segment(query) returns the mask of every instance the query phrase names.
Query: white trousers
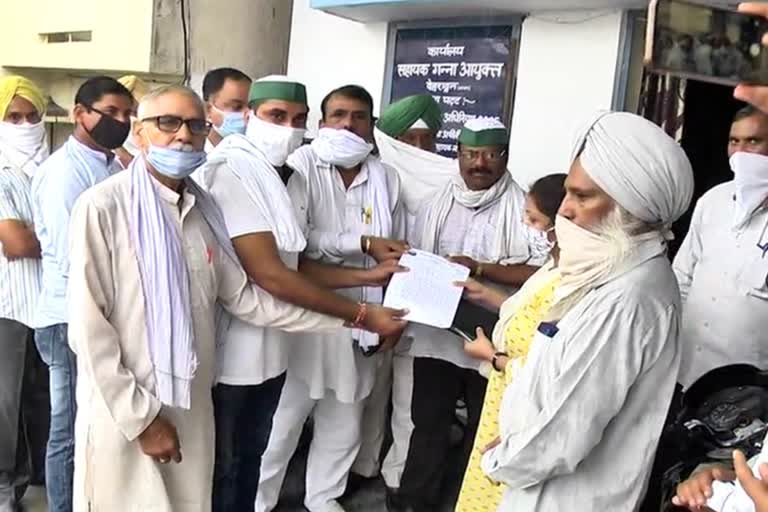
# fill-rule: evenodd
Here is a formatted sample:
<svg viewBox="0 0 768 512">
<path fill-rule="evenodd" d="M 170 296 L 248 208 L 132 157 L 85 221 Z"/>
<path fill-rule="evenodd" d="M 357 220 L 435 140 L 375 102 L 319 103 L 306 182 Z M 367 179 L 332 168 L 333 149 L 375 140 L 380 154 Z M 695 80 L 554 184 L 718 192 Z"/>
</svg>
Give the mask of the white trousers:
<svg viewBox="0 0 768 512">
<path fill-rule="evenodd" d="M 310 512 L 322 512 L 330 502 L 342 496 L 346 488 L 347 478 L 360 446 L 361 424 L 364 401 L 350 404 L 339 402 L 330 390 L 320 401 L 310 398 L 309 389 L 303 381 L 293 378 L 289 372 L 275 416 L 269 441 L 262 459 L 260 479 L 255 508 L 256 512 L 270 512 L 276 507 L 289 462 L 297 446 L 306 419 L 312 414 L 314 422 L 313 438 L 310 445 L 306 474 L 306 492 L 304 504 Z"/>
<path fill-rule="evenodd" d="M 394 489 L 399 488 L 409 449 L 411 436 L 414 428 L 411 414 L 413 386 L 413 366 L 414 358 L 407 353 L 400 353 L 394 352 L 392 365 L 393 371 L 392 396 L 392 404 L 393 408 L 391 422 L 393 442 L 382 465 L 381 473 L 387 487 Z"/>
<path fill-rule="evenodd" d="M 370 478 L 378 476 L 381 468 L 381 451 L 386 431 L 386 426 L 388 407 L 390 400 L 392 385 L 393 359 L 393 353 L 391 350 L 381 355 L 375 378 L 374 386 L 371 393 L 364 401 L 365 405 L 362 420 L 362 436 L 360 449 L 351 471 L 362 476 Z"/>
</svg>

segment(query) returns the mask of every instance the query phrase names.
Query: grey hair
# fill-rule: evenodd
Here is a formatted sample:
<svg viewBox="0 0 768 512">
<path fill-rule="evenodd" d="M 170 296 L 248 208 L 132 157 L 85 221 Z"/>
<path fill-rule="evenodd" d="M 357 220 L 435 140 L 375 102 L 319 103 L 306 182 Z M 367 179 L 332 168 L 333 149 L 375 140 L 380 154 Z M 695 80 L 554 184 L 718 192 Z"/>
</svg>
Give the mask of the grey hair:
<svg viewBox="0 0 768 512">
<path fill-rule="evenodd" d="M 160 98 L 169 94 L 179 94 L 185 96 L 194 102 L 196 107 L 201 115 L 205 117 L 205 106 L 203 101 L 197 93 L 192 89 L 183 85 L 173 84 L 160 87 L 149 92 L 143 97 L 138 107 L 137 114 L 138 119 L 143 119 L 148 109 Z"/>
</svg>

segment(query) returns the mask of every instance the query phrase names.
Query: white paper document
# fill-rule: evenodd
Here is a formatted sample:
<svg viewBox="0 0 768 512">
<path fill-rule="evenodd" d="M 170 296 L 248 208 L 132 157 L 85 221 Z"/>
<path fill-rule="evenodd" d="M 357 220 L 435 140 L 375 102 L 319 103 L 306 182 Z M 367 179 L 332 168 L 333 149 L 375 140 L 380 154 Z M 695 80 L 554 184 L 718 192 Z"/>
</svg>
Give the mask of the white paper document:
<svg viewBox="0 0 768 512">
<path fill-rule="evenodd" d="M 406 320 L 445 329 L 451 326 L 464 289 L 453 284 L 457 281 L 465 281 L 469 276 L 469 269 L 431 253 L 417 250 L 413 250 L 401 256 L 400 265 L 409 268 L 408 272 L 394 274 L 388 286 L 383 306 L 398 309 L 408 309 L 409 313 L 405 318 Z"/>
</svg>

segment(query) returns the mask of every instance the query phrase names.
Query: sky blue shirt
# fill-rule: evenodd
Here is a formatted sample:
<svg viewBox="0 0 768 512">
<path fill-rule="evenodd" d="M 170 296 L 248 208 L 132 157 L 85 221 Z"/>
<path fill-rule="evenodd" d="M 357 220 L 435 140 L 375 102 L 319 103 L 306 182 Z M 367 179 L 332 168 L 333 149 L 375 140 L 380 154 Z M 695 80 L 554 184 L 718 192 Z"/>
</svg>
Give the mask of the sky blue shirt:
<svg viewBox="0 0 768 512">
<path fill-rule="evenodd" d="M 35 230 L 41 246 L 42 256 L 42 290 L 37 305 L 33 327 L 40 328 L 67 322 L 66 302 L 69 262 L 69 242 L 68 231 L 71 211 L 76 201 L 84 191 L 102 181 L 119 170 L 114 158 L 88 148 L 71 136 L 65 144 L 40 165 L 34 176 L 32 184 L 32 202 Z"/>
</svg>

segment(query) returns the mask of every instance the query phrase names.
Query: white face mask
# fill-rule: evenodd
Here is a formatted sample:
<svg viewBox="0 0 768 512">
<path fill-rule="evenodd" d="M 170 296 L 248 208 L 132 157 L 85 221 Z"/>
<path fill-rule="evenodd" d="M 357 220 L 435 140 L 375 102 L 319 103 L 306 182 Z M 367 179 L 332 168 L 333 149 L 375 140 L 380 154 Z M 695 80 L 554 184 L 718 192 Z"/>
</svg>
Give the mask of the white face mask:
<svg viewBox="0 0 768 512">
<path fill-rule="evenodd" d="M 141 149 L 135 144 L 133 135 L 135 123 L 138 121 L 137 118 L 132 116 L 131 119 L 131 128 L 129 133 L 122 147 L 130 154 L 134 157 L 140 153 L 141 153 Z"/>
<path fill-rule="evenodd" d="M 343 129 L 321 128 L 317 138 L 313 141 L 312 146 L 319 157 L 324 161 L 339 167 L 347 169 L 354 167 L 363 161 L 371 152 L 374 146 L 350 131 Z"/>
<path fill-rule="evenodd" d="M 556 243 L 548 238 L 549 233 L 554 230 L 554 227 L 545 231 L 541 231 L 526 225 L 526 236 L 529 245 L 537 254 L 545 254 L 551 252 Z"/>
<path fill-rule="evenodd" d="M 24 155 L 29 157 L 33 157 L 45 146 L 46 138 L 45 123 L 41 121 L 35 124 L 23 123 L 25 124 L 16 124 L 5 122 L 0 122 L 0 139 L 7 145 Z"/>
<path fill-rule="evenodd" d="M 609 237 L 588 230 L 579 226 L 568 219 L 558 215 L 555 224 L 555 231 L 558 245 L 560 249 L 560 258 L 558 266 L 562 279 L 555 296 L 555 303 L 548 314 L 548 320 L 554 319 L 559 320 L 565 312 L 590 290 L 604 281 L 613 271 L 617 262 L 611 256 L 615 251 L 614 245 Z"/>
<path fill-rule="evenodd" d="M 264 153 L 271 165 L 276 166 L 282 166 L 285 162 L 290 154 L 301 146 L 306 130 L 304 129 L 288 127 L 274 124 L 264 121 L 254 115 L 250 115 L 246 129 L 245 136 Z"/>
<path fill-rule="evenodd" d="M 743 152 L 737 152 L 730 158 L 730 164 L 735 176 L 734 180 L 736 201 L 736 214 L 734 220 L 735 227 L 740 227 L 749 220 L 756 211 L 768 198 L 768 156 Z"/>
</svg>

